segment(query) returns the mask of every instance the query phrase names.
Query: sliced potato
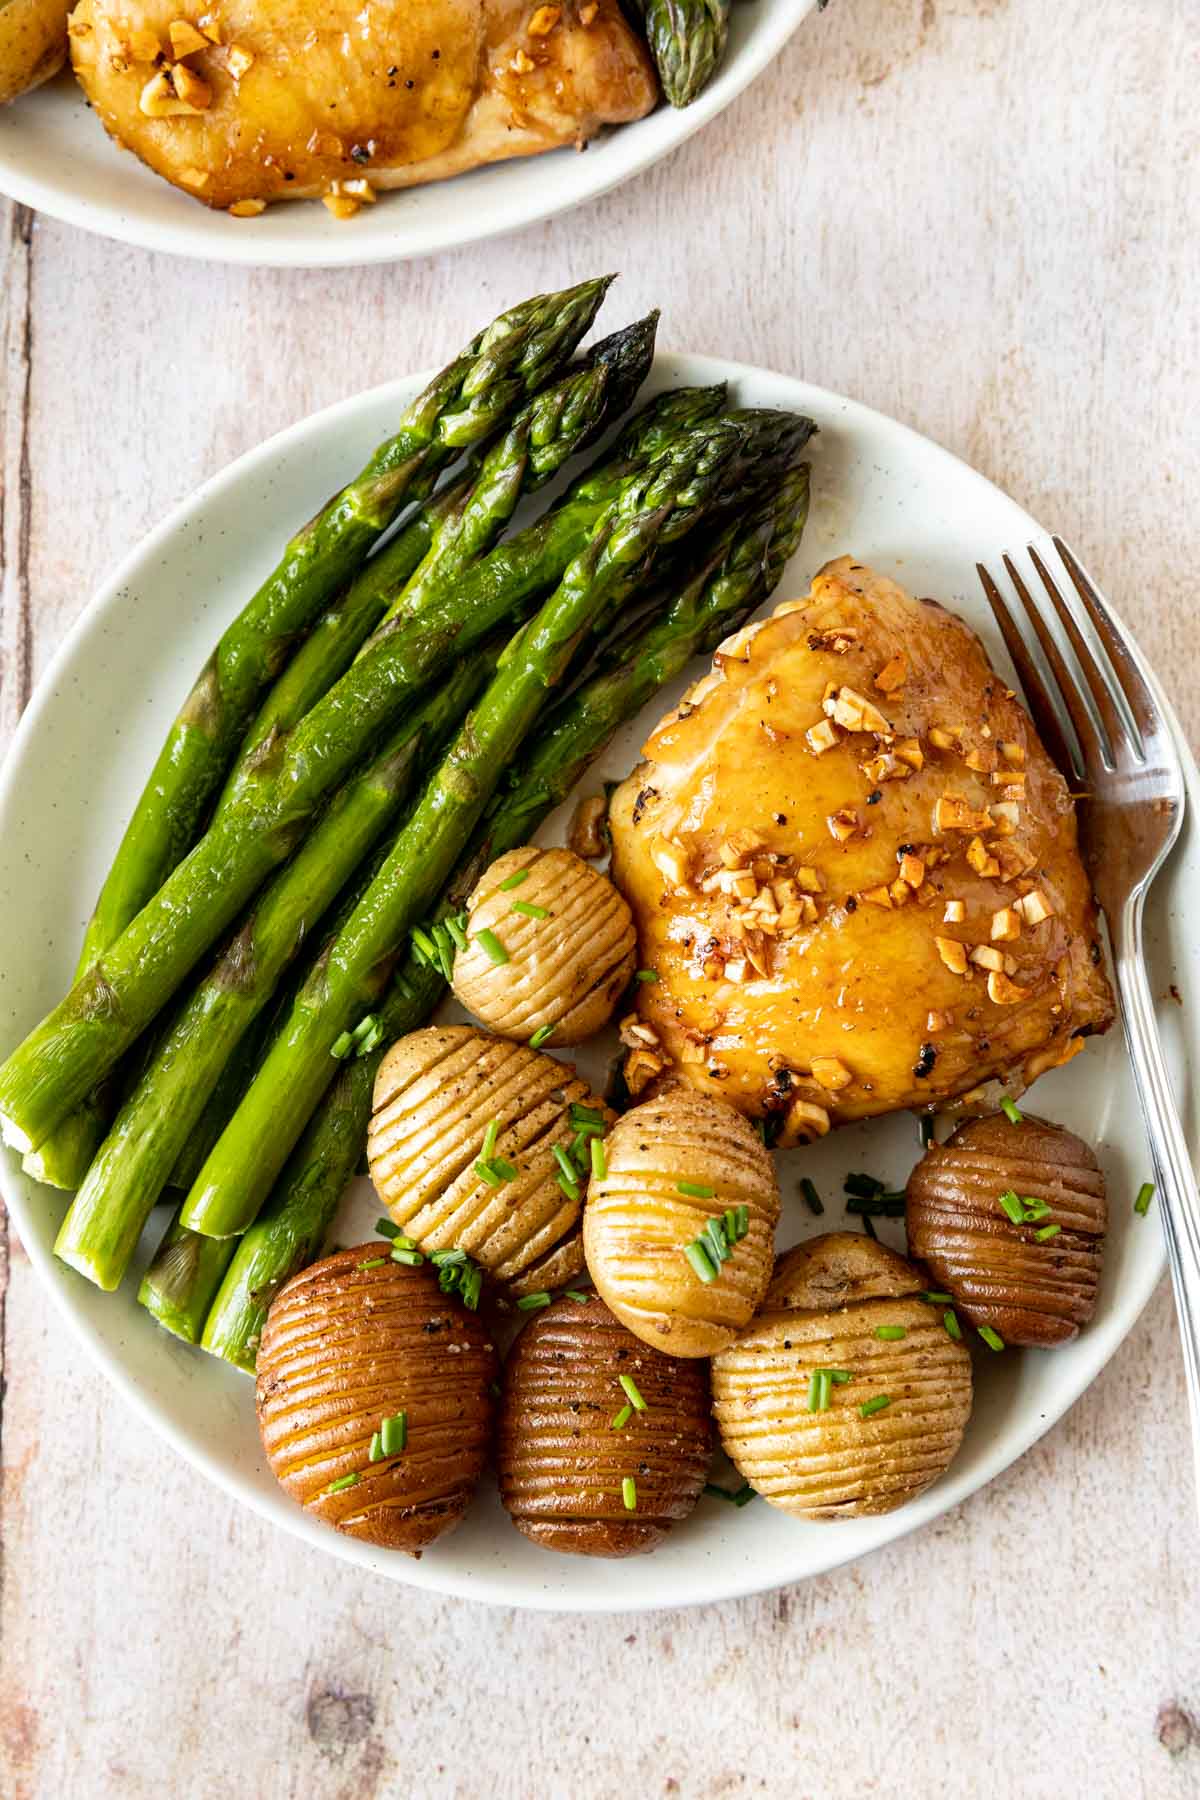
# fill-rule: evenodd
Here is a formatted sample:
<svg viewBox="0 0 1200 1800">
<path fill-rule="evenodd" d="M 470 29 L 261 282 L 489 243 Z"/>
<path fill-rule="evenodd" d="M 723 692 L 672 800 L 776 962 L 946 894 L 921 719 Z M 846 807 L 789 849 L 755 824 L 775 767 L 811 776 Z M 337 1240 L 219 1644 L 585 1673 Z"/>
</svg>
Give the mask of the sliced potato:
<svg viewBox="0 0 1200 1800">
<path fill-rule="evenodd" d="M 711 1454 L 707 1369 L 703 1363 L 670 1357 L 637 1341 L 595 1295 L 586 1304 L 564 1297 L 533 1316 L 518 1337 L 506 1363 L 497 1446 L 497 1463 L 501 1498 L 518 1530 L 545 1549 L 614 1557 L 653 1550 L 674 1523 L 691 1512 L 703 1489 Z M 625 1375 L 642 1406 L 635 1405 L 620 1380 Z"/>
<path fill-rule="evenodd" d="M 555 1044 L 579 1044 L 605 1026 L 635 971 L 637 945 L 630 907 L 608 879 L 568 849 L 526 846 L 507 853 L 489 867 L 468 899 L 469 943 L 455 957 L 453 990 L 462 1004 L 496 1033 L 525 1042 L 538 1030 L 552 1029 Z M 498 963 L 479 938 L 490 931 L 509 959 Z"/>
<path fill-rule="evenodd" d="M 590 1182 L 584 1216 L 584 1245 L 588 1268 L 605 1300 L 622 1323 L 643 1340 L 681 1357 L 707 1357 L 729 1343 L 751 1318 L 771 1279 L 774 1234 L 781 1207 L 773 1160 L 747 1121 L 730 1106 L 678 1084 L 627 1112 L 604 1140 L 607 1174 Z M 702 1280 L 685 1249 L 704 1233 L 708 1222 L 741 1205 L 746 1208 L 748 1227 L 712 1280 Z"/>
<path fill-rule="evenodd" d="M 0 0 L 0 105 L 49 79 L 62 67 L 66 56 L 68 7 L 63 0 Z"/>
<path fill-rule="evenodd" d="M 837 1232 L 798 1246 L 781 1257 L 759 1314 L 736 1341 L 712 1360 L 713 1406 L 725 1450 L 747 1481 L 771 1504 L 798 1515 L 829 1520 L 889 1512 L 919 1494 L 943 1473 L 958 1449 L 972 1404 L 970 1355 L 944 1328 L 942 1310 L 916 1298 L 925 1282 L 913 1265 L 865 1235 Z"/>
<path fill-rule="evenodd" d="M 367 1138 L 371 1177 L 393 1220 L 425 1250 L 464 1248 L 495 1280 L 511 1284 L 542 1263 L 569 1238 L 580 1217 L 583 1175 L 572 1193 L 554 1151 L 567 1152 L 577 1134 L 570 1110 L 576 1104 L 613 1116 L 567 1063 L 468 1026 L 426 1028 L 400 1039 L 387 1054 L 376 1078 L 373 1116 Z M 513 1178 L 490 1180 L 479 1170 L 488 1127 L 497 1122 L 493 1157 L 517 1171 Z M 568 1250 L 561 1267 L 577 1269 Z"/>
<path fill-rule="evenodd" d="M 307 1512 L 351 1536 L 415 1554 L 458 1524 L 479 1479 L 487 1450 L 498 1361 L 482 1320 L 440 1292 L 431 1267 L 402 1267 L 378 1240 L 324 1259 L 296 1275 L 281 1289 L 269 1312 L 257 1358 L 256 1391 L 259 1424 L 266 1454 L 277 1479 Z M 385 1420 L 402 1421 L 383 1436 Z"/>
<path fill-rule="evenodd" d="M 908 1247 L 930 1268 L 935 1286 L 950 1290 L 964 1317 L 976 1327 L 991 1326 L 1008 1344 L 1047 1348 L 1069 1341 L 1089 1322 L 1095 1309 L 1107 1221 L 1104 1178 L 1094 1153 L 1083 1140 L 1061 1127 L 1026 1113 L 1017 1126 L 998 1113 L 961 1124 L 944 1145 L 931 1145 L 911 1174 L 907 1190 Z"/>
</svg>

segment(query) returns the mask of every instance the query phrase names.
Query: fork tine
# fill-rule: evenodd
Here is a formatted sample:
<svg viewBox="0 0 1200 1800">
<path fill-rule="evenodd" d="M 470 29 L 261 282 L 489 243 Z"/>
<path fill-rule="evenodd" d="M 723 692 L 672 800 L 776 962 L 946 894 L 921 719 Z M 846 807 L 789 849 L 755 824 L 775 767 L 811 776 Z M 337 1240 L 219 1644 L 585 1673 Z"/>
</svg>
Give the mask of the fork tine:
<svg viewBox="0 0 1200 1800">
<path fill-rule="evenodd" d="M 1157 705 L 1124 637 L 1113 620 L 1106 603 L 1068 546 L 1055 534 L 1052 541 L 1079 597 L 1104 647 L 1124 696 L 1143 739 L 1153 738 L 1161 728 Z"/>
<path fill-rule="evenodd" d="M 1098 735 L 1077 683 L 1070 672 L 1040 609 L 1033 599 L 1026 584 L 1011 557 L 1006 553 L 1003 558 L 1006 570 L 1017 592 L 1043 652 L 1063 704 L 1069 716 L 1082 754 L 1085 772 L 1089 756 L 1100 751 Z"/>
<path fill-rule="evenodd" d="M 1063 596 L 1035 546 L 1029 544 L 1028 552 L 1045 590 L 1070 642 L 1100 718 L 1106 740 L 1100 746 L 1109 765 L 1115 764 L 1117 747 L 1130 744 L 1130 732 L 1114 700 L 1113 684 L 1081 630 L 1072 608 Z"/>
<path fill-rule="evenodd" d="M 1047 688 L 1009 609 L 985 566 L 977 563 L 977 572 L 1023 688 L 1028 705 L 1043 744 L 1068 784 L 1077 783 L 1083 779 L 1083 772 L 1062 728 L 1059 711 Z"/>
</svg>

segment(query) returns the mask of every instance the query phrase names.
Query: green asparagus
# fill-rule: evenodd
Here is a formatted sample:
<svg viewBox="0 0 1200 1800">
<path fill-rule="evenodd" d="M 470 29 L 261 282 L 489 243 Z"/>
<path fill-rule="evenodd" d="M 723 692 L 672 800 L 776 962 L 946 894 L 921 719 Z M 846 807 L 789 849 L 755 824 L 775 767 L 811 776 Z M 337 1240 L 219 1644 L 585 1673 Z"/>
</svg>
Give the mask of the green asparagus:
<svg viewBox="0 0 1200 1800">
<path fill-rule="evenodd" d="M 460 658 L 546 586 L 589 539 L 606 510 L 636 503 L 655 472 L 735 442 L 740 462 L 726 454 L 727 467 L 751 464 L 790 430 L 802 441 L 809 423 L 789 416 L 734 415 L 683 431 L 662 430 L 666 447 L 577 484 L 581 491 L 548 516 L 554 528 L 547 534 L 543 521 L 518 537 L 536 541 L 516 555 L 517 538 L 496 548 L 424 617 L 381 626 L 370 649 L 296 727 L 259 760 L 238 806 L 219 818 L 105 955 L 0 1066 L 0 1119 L 6 1140 L 22 1153 L 36 1147 L 105 1074 L 172 995 L 207 948 L 227 929 L 271 871 L 290 854 L 309 827 L 316 809 L 379 731 L 388 728 L 414 694 L 449 663 Z M 609 496 L 600 507 L 595 489 Z"/>
<path fill-rule="evenodd" d="M 676 451 L 614 503 L 535 620 L 520 630 L 502 656 L 498 673 L 427 787 L 375 882 L 302 991 L 291 1016 L 185 1202 L 181 1216 L 186 1226 L 217 1238 L 240 1233 L 252 1222 L 294 1143 L 332 1077 L 331 1048 L 380 995 L 407 929 L 436 898 L 512 755 L 533 723 L 549 689 L 561 681 L 573 653 L 611 594 L 630 590 L 659 548 L 680 539 L 711 510 L 744 442 L 741 431 L 724 422 L 683 435 Z"/>
<path fill-rule="evenodd" d="M 664 614 L 633 628 L 604 654 L 601 670 L 548 713 L 515 773 L 511 790 L 499 797 L 453 879 L 441 912 L 457 910 L 483 863 L 521 844 L 564 799 L 616 730 L 695 654 L 711 652 L 773 589 L 798 543 L 807 512 L 809 471 L 804 466 L 789 472 L 743 523 L 728 526 Z M 203 1347 L 251 1373 L 266 1312 L 280 1285 L 316 1255 L 360 1158 L 370 1115 L 375 1075 L 391 1041 L 425 1023 L 445 989 L 440 971 L 411 957 L 404 962 L 377 1010 L 384 1040 L 372 1054 L 344 1064 L 295 1147 L 263 1212 L 240 1239 L 203 1239 L 194 1233 L 186 1297 L 176 1301 L 174 1317 L 185 1317 L 189 1341 L 195 1341 L 212 1289 L 205 1273 L 226 1253 L 232 1259 L 203 1325 Z M 164 1250 L 176 1270 L 181 1259 L 168 1238 Z M 144 1291 L 142 1301 L 162 1316 Z"/>
<path fill-rule="evenodd" d="M 729 34 L 730 0 L 642 0 L 643 26 L 666 98 L 675 109 L 687 107 L 709 83 L 724 58 Z"/>
</svg>

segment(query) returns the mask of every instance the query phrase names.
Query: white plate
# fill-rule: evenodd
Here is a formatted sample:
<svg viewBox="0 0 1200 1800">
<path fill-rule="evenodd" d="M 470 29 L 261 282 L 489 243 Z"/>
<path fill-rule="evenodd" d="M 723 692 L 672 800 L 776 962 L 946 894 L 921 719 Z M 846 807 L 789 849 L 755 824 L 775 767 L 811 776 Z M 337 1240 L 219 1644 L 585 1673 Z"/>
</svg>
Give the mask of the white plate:
<svg viewBox="0 0 1200 1800">
<path fill-rule="evenodd" d="M 426 255 L 503 235 L 602 195 L 665 156 L 728 105 L 775 57 L 817 0 L 757 0 L 734 7 L 727 58 L 714 80 L 692 105 L 680 112 L 663 105 L 642 121 L 603 131 L 581 156 L 571 148 L 494 165 L 444 182 L 386 195 L 350 221 L 338 221 L 318 202 L 273 205 L 257 219 L 241 220 L 205 207 L 173 188 L 109 139 L 70 73 L 0 110 L 0 193 L 70 223 L 139 247 L 212 261 L 259 266 L 314 267 L 357 266 Z"/>
<path fill-rule="evenodd" d="M 1082 1393 L 1132 1326 L 1164 1267 L 1158 1220 L 1134 1218 L 1130 1203 L 1149 1162 L 1118 1030 L 1037 1084 L 1037 1108 L 1096 1142 L 1110 1183 L 1112 1223 L 1097 1319 L 1074 1344 L 1048 1354 L 976 1351 L 977 1404 L 962 1448 L 945 1479 L 892 1516 L 833 1524 L 798 1522 L 760 1502 L 739 1511 L 707 1498 L 654 1556 L 620 1565 L 540 1551 L 511 1529 L 491 1488 L 480 1493 L 460 1529 L 417 1561 L 362 1545 L 309 1522 L 273 1482 L 260 1451 L 249 1380 L 161 1332 L 134 1300 L 138 1275 L 165 1221 L 160 1212 L 144 1238 L 135 1274 L 116 1296 L 103 1295 L 50 1255 L 66 1197 L 31 1183 L 6 1153 L 3 1190 L 37 1271 L 98 1364 L 175 1448 L 228 1491 L 313 1546 L 380 1575 L 468 1597 L 531 1607 L 599 1610 L 674 1606 L 736 1595 L 812 1576 L 923 1524 L 1003 1471 Z M 90 604 L 36 690 L 0 778 L 0 1028 L 5 1046 L 56 1001 L 70 976 L 82 927 L 125 819 L 177 704 L 218 633 L 272 563 L 280 543 L 370 451 L 420 382 L 415 378 L 367 392 L 283 432 L 218 475 L 144 540 Z M 999 657 L 997 637 L 978 595 L 973 563 L 1045 535 L 1017 505 L 955 458 L 895 421 L 808 384 L 712 358 L 660 357 L 653 385 L 729 379 L 739 401 L 801 409 L 818 420 L 811 525 L 779 592 L 799 593 L 825 559 L 848 550 L 916 590 L 945 600 L 973 622 Z M 1156 994 L 1175 981 L 1185 1004 L 1164 1008 L 1190 1142 L 1198 1145 L 1200 952 L 1184 921 L 1196 914 L 1200 883 L 1196 834 L 1191 824 L 1155 891 L 1148 922 Z M 781 1158 L 785 1201 L 781 1246 L 819 1228 L 795 1196 L 799 1172 L 811 1172 L 826 1200 L 825 1229 L 841 1226 L 841 1175 L 859 1167 L 901 1184 L 918 1152 L 916 1124 L 906 1115 L 834 1134 L 819 1146 Z M 684 683 L 664 693 L 605 755 L 604 773 L 626 773 L 647 730 Z M 337 1225 L 341 1242 L 369 1229 L 379 1209 L 361 1181 Z M 1196 767 L 1185 749 L 1193 816 L 1200 794 Z M 542 835 L 561 837 L 566 808 Z"/>
</svg>

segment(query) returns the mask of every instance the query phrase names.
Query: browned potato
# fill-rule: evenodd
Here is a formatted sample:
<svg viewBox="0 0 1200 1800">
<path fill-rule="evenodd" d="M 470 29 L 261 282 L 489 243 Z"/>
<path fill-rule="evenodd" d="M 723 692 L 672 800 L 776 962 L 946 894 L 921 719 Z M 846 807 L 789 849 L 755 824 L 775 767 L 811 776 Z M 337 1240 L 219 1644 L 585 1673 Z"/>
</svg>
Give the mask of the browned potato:
<svg viewBox="0 0 1200 1800">
<path fill-rule="evenodd" d="M 604 1028 L 635 971 L 637 946 L 630 908 L 609 880 L 568 849 L 525 846 L 506 853 L 489 867 L 468 899 L 469 943 L 455 957 L 453 989 L 461 1004 L 498 1034 L 525 1042 L 538 1031 L 552 1030 L 555 1044 L 577 1044 Z M 498 963 L 478 941 L 489 930 L 507 953 L 508 961 Z"/>
<path fill-rule="evenodd" d="M 584 1215 L 584 1246 L 588 1267 L 603 1297 L 623 1324 L 645 1341 L 684 1357 L 710 1356 L 727 1344 L 751 1318 L 770 1281 L 780 1200 L 773 1160 L 743 1116 L 724 1103 L 677 1085 L 626 1113 L 604 1140 L 607 1174 L 590 1182 Z M 717 1278 L 703 1281 L 685 1248 L 704 1233 L 708 1222 L 741 1205 L 746 1208 L 748 1228 L 723 1264 L 708 1256 Z"/>
<path fill-rule="evenodd" d="M 711 1455 L 706 1365 L 669 1356 L 640 1343 L 594 1295 L 586 1304 L 564 1297 L 533 1316 L 517 1338 L 506 1365 L 497 1447 L 500 1496 L 518 1530 L 542 1548 L 616 1558 L 655 1549 L 675 1521 L 688 1516 L 702 1492 Z M 621 1384 L 624 1375 L 645 1408 L 636 1407 Z"/>
<path fill-rule="evenodd" d="M 958 1449 L 972 1404 L 971 1361 L 963 1345 L 946 1334 L 940 1310 L 917 1299 L 924 1278 L 903 1258 L 863 1234 L 833 1233 L 798 1246 L 781 1257 L 759 1315 L 731 1346 L 714 1357 L 712 1368 L 714 1411 L 725 1450 L 744 1477 L 773 1505 L 805 1517 L 832 1519 L 890 1512 L 923 1491 L 943 1473 Z"/>
<path fill-rule="evenodd" d="M 482 1321 L 442 1293 L 430 1265 L 401 1266 L 378 1240 L 325 1258 L 289 1280 L 271 1306 L 257 1358 L 256 1396 L 260 1430 L 271 1469 L 293 1499 L 322 1521 L 356 1538 L 414 1554 L 457 1525 L 473 1493 L 486 1457 L 497 1357 Z"/>
<path fill-rule="evenodd" d="M 0 0 L 0 105 L 49 79 L 61 68 L 66 56 L 68 7 L 64 0 Z"/>
<path fill-rule="evenodd" d="M 976 1327 L 992 1327 L 1008 1344 L 1048 1348 L 1071 1340 L 1094 1314 L 1108 1216 L 1104 1179 L 1094 1153 L 1084 1141 L 1061 1127 L 1026 1113 L 1016 1126 L 1001 1113 L 963 1123 L 943 1145 L 931 1145 L 910 1176 L 907 1191 L 907 1229 L 910 1250 L 929 1267 L 935 1285 L 950 1290 L 963 1316 Z"/>
<path fill-rule="evenodd" d="M 368 1160 L 373 1181 L 396 1224 L 425 1250 L 464 1248 L 500 1283 L 516 1283 L 570 1238 L 581 1213 L 583 1176 L 572 1191 L 554 1154 L 567 1151 L 576 1135 L 570 1109 L 577 1104 L 613 1116 L 569 1065 L 530 1049 L 464 1025 L 415 1031 L 393 1045 L 378 1070 L 368 1142 Z M 498 1125 L 493 1155 L 504 1168 L 490 1181 L 480 1170 L 488 1127 Z M 577 1254 L 567 1250 L 553 1267 L 577 1272 Z"/>
</svg>

